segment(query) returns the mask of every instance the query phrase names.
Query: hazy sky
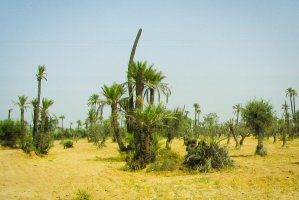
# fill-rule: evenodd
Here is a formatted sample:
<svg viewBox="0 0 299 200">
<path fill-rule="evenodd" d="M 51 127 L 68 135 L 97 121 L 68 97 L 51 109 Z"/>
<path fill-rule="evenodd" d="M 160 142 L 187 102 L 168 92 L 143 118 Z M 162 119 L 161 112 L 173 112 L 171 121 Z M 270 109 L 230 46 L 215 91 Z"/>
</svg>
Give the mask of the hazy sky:
<svg viewBox="0 0 299 200">
<path fill-rule="evenodd" d="M 172 92 L 168 105 L 169 108 L 185 105 L 193 117 L 193 103 L 199 103 L 204 115 L 215 111 L 223 122 L 232 117 L 232 105 L 239 103 L 244 104 L 254 97 L 270 100 L 279 115 L 281 114 L 281 106 L 284 102 L 286 88 L 293 87 L 299 92 L 299 1 L 282 0 L 220 1 L 173 1 L 86 1 L 62 0 L 52 1 L 1 0 L 0 5 L 0 119 L 7 118 L 8 109 L 14 107 L 12 114 L 13 119 L 19 118 L 20 111 L 12 105 L 12 100 L 17 100 L 17 95 L 26 95 L 32 98 L 37 96 L 37 84 L 35 76 L 39 63 L 47 66 L 48 82 L 42 82 L 42 96 L 53 99 L 55 103 L 50 112 L 58 115 L 65 115 L 68 122 L 86 119 L 88 97 L 94 93 L 100 93 L 102 85 L 125 81 L 127 66 L 132 45 L 139 28 L 143 29 L 134 60 L 146 60 L 164 73 L 168 77 L 164 80 L 170 85 Z M 31 122 L 31 109 L 28 108 L 26 118 Z M 105 112 L 109 112 L 108 107 Z"/>
</svg>

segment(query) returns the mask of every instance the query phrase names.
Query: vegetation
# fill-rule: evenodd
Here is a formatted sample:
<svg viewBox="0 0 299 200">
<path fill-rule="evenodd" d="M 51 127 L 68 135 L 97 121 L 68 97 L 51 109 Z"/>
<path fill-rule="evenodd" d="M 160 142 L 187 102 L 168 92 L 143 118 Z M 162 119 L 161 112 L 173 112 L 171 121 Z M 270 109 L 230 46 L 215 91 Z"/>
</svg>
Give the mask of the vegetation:
<svg viewBox="0 0 299 200">
<path fill-rule="evenodd" d="M 271 125 L 273 118 L 273 108 L 271 104 L 270 106 L 270 103 L 263 100 L 258 100 L 254 99 L 247 103 L 245 107 L 242 111 L 243 118 L 254 133 L 258 138 L 258 144 L 256 150 L 256 154 L 261 156 L 265 156 L 267 154 L 265 149 L 263 145 L 264 133 L 267 127 Z"/>
<path fill-rule="evenodd" d="M 64 148 L 64 149 L 71 148 L 75 147 L 74 146 L 73 141 L 69 140 L 66 140 L 66 142 L 65 140 L 63 144 Z"/>
</svg>

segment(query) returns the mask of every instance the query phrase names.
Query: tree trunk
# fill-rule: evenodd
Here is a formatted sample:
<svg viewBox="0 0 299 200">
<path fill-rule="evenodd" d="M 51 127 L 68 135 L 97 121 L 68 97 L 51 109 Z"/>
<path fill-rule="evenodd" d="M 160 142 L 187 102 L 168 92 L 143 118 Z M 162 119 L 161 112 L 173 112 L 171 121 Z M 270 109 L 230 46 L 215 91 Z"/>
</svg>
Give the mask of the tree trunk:
<svg viewBox="0 0 299 200">
<path fill-rule="evenodd" d="M 233 124 L 230 124 L 230 130 L 234 138 L 236 144 L 235 148 L 238 149 L 240 148 L 240 144 L 239 144 L 237 136 L 234 131 Z"/>
<path fill-rule="evenodd" d="M 141 109 L 142 111 L 143 105 L 143 98 L 142 96 L 144 87 L 143 78 L 143 73 L 141 68 L 139 68 L 137 74 L 136 92 L 136 100 L 135 104 L 136 102 L 135 108 L 137 109 Z"/>
<path fill-rule="evenodd" d="M 246 137 L 246 136 L 241 135 L 240 143 L 239 141 L 240 146 L 242 146 Z"/>
<path fill-rule="evenodd" d="M 118 109 L 116 104 L 112 104 L 111 106 L 112 112 L 112 126 L 114 129 L 114 133 L 119 147 L 122 152 L 126 152 L 127 150 L 126 146 L 125 145 L 122 140 L 120 133 L 118 119 L 118 112 L 117 108 Z"/>
<path fill-rule="evenodd" d="M 142 32 L 142 29 L 139 29 L 138 33 L 136 37 L 132 48 L 128 65 L 127 79 L 128 83 L 129 99 L 129 115 L 132 115 L 134 108 L 134 101 L 133 90 L 132 73 L 132 65 L 134 61 L 134 58 L 138 42 Z M 133 127 L 131 121 L 132 121 L 129 116 L 126 116 L 127 127 L 127 131 L 131 133 L 133 131 Z"/>
<path fill-rule="evenodd" d="M 150 105 L 154 105 L 154 89 L 150 89 Z"/>
<path fill-rule="evenodd" d="M 197 119 L 196 116 L 197 116 L 196 109 L 195 110 L 195 114 L 194 118 L 195 116 L 194 121 L 194 129 L 195 131 L 196 125 L 197 120 L 195 119 Z"/>
<path fill-rule="evenodd" d="M 22 107 L 21 112 L 21 148 L 24 149 L 25 147 L 25 138 L 26 134 L 25 125 L 24 114 L 24 110 Z"/>
<path fill-rule="evenodd" d="M 39 141 L 38 140 L 39 137 L 38 130 L 39 113 L 40 112 L 39 109 L 41 94 L 41 80 L 38 80 L 38 93 L 37 102 L 35 110 L 35 118 L 34 125 L 33 136 L 34 134 L 33 142 L 36 148 L 38 148 Z"/>
<path fill-rule="evenodd" d="M 273 133 L 274 141 L 272 142 L 276 143 L 277 139 L 277 132 L 275 130 Z"/>
<path fill-rule="evenodd" d="M 257 155 L 264 156 L 266 155 L 266 151 L 263 146 L 263 140 L 264 134 L 263 136 L 263 131 L 260 131 L 257 133 L 258 137 L 258 145 L 257 145 L 255 154 Z"/>
<path fill-rule="evenodd" d="M 227 135 L 227 144 L 230 144 L 230 140 L 231 136 L 230 131 Z"/>
<path fill-rule="evenodd" d="M 45 123 L 45 117 L 46 117 L 44 113 L 42 113 L 41 118 L 41 124 L 39 138 L 38 149 L 38 153 L 41 154 L 42 154 L 43 142 L 44 131 L 45 127 L 44 129 Z"/>
</svg>

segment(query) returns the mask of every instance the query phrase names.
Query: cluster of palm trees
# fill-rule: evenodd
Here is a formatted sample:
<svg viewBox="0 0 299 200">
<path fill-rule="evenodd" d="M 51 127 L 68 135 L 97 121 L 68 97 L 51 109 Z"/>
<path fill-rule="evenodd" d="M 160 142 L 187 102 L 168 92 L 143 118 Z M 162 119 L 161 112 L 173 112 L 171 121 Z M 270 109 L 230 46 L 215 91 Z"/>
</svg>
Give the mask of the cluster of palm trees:
<svg viewBox="0 0 299 200">
<path fill-rule="evenodd" d="M 28 96 L 22 95 L 18 96 L 18 101 L 13 103 L 20 108 L 21 114 L 21 148 L 25 149 L 30 146 L 34 146 L 36 150 L 36 153 L 41 154 L 45 153 L 47 149 L 44 149 L 45 144 L 44 143 L 46 135 L 47 137 L 48 131 L 46 127 L 47 119 L 49 115 L 49 109 L 54 103 L 52 99 L 43 98 L 41 102 L 41 83 L 43 79 L 47 81 L 46 77 L 47 75 L 45 72 L 47 68 L 43 65 L 38 65 L 38 74 L 37 72 L 36 77 L 38 84 L 38 93 L 37 98 L 32 99 L 29 103 Z M 33 114 L 33 130 L 32 135 L 33 143 L 31 144 L 26 141 L 26 124 L 24 114 L 26 110 L 29 106 L 30 103 L 33 108 L 34 113 Z M 10 117 L 10 111 L 9 113 L 9 119 Z"/>
</svg>

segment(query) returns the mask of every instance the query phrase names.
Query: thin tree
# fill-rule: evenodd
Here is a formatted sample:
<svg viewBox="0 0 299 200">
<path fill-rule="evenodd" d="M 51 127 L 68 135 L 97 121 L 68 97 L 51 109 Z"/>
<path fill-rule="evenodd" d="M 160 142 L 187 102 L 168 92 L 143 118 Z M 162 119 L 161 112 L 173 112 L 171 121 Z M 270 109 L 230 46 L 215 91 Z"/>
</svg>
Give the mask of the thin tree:
<svg viewBox="0 0 299 200">
<path fill-rule="evenodd" d="M 61 126 L 62 132 L 64 129 L 64 128 L 63 124 L 64 126 L 63 122 L 65 118 L 65 117 L 66 116 L 62 115 L 58 117 L 61 119 Z"/>
<path fill-rule="evenodd" d="M 11 118 L 11 113 L 13 109 L 11 107 L 8 111 L 8 120 L 12 119 Z"/>
<path fill-rule="evenodd" d="M 40 111 L 39 109 L 41 96 L 41 83 L 43 79 L 47 81 L 46 76 L 48 75 L 45 72 L 46 68 L 45 65 L 39 65 L 38 68 L 38 73 L 36 75 L 37 80 L 38 84 L 38 90 L 36 106 L 35 111 L 35 118 L 34 123 L 33 138 L 35 146 L 37 142 L 36 139 L 37 139 L 39 115 Z"/>
<path fill-rule="evenodd" d="M 233 106 L 233 111 L 234 109 L 233 113 L 236 114 L 236 118 L 237 116 L 236 121 L 236 125 L 238 125 L 239 120 L 239 116 L 241 109 L 242 109 L 241 104 L 237 104 Z"/>
<path fill-rule="evenodd" d="M 20 95 L 22 96 L 18 96 L 18 101 L 13 103 L 20 108 L 21 114 L 21 148 L 23 148 L 24 149 L 26 145 L 25 142 L 26 134 L 25 119 L 24 115 L 25 111 L 26 110 L 28 106 L 27 106 L 28 104 L 27 99 L 28 101 L 28 97 L 24 95 Z"/>
<path fill-rule="evenodd" d="M 46 116 L 48 115 L 48 111 L 49 107 L 53 105 L 54 103 L 55 102 L 51 99 L 43 98 L 42 102 L 41 119 L 41 125 L 39 137 L 38 144 L 38 152 L 39 154 L 43 153 L 43 149 L 44 139 L 46 133 L 45 132 L 45 128 Z"/>
<path fill-rule="evenodd" d="M 285 102 L 282 106 L 283 111 L 284 109 L 283 115 L 285 118 L 285 130 L 283 130 L 283 143 L 282 147 L 286 147 L 287 145 L 286 135 L 289 135 L 290 129 L 289 119 L 289 115 L 288 111 L 289 107 L 286 102 L 285 100 Z"/>
<path fill-rule="evenodd" d="M 122 152 L 127 151 L 127 148 L 122 140 L 120 133 L 119 123 L 118 118 L 119 120 L 119 116 L 118 112 L 119 108 L 118 107 L 123 100 L 123 96 L 125 93 L 125 89 L 123 84 L 121 84 L 113 83 L 110 87 L 106 85 L 105 84 L 102 88 L 102 93 L 105 98 L 105 100 L 103 102 L 104 105 L 110 105 L 111 109 L 111 126 L 113 127 L 115 136 L 116 139 L 120 149 Z"/>
<path fill-rule="evenodd" d="M 194 119 L 194 128 L 196 128 L 197 122 L 197 111 L 199 108 L 199 104 L 198 103 L 194 103 L 193 105 L 194 109 L 194 114 L 195 112 Z"/>
</svg>

